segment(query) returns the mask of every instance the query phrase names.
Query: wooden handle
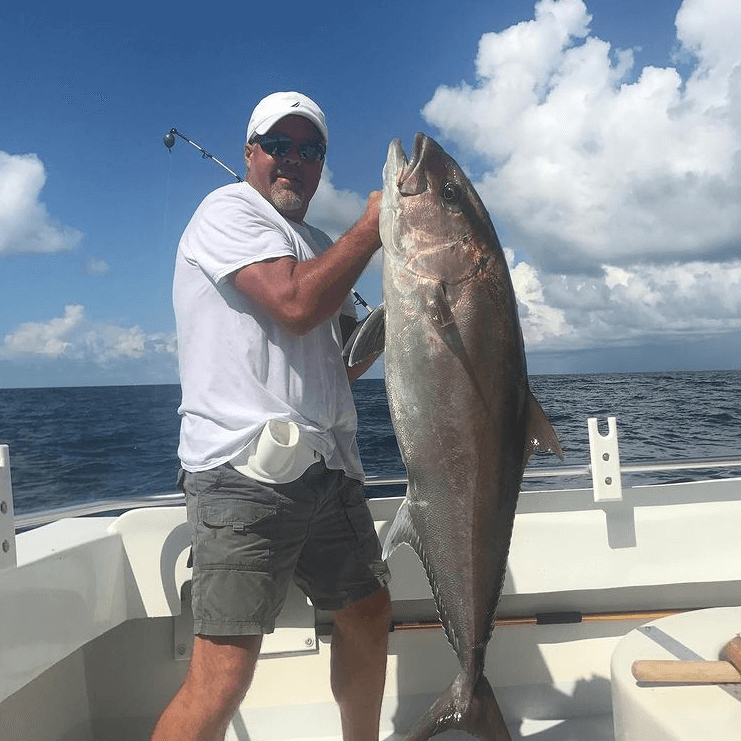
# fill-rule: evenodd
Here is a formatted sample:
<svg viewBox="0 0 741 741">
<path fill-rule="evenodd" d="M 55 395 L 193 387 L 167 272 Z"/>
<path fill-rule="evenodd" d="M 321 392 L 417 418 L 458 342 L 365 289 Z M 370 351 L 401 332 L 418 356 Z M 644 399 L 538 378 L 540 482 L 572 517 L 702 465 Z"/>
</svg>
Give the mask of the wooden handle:
<svg viewBox="0 0 741 741">
<path fill-rule="evenodd" d="M 665 660 L 640 660 L 634 662 L 632 666 L 632 674 L 638 681 L 654 683 L 691 683 L 700 684 L 741 683 L 741 672 L 728 661 L 687 661 Z"/>
<path fill-rule="evenodd" d="M 723 653 L 730 663 L 734 666 L 737 671 L 741 672 L 741 636 L 737 635 L 724 646 Z"/>
</svg>

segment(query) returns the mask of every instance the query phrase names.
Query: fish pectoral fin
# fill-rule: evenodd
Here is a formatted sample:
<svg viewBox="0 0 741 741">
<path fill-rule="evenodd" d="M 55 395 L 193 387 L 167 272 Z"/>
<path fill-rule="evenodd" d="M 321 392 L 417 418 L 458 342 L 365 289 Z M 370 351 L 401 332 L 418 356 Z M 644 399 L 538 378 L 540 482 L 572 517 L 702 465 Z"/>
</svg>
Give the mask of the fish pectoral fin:
<svg viewBox="0 0 741 741">
<path fill-rule="evenodd" d="M 383 547 L 382 557 L 385 561 L 400 544 L 408 544 L 417 551 L 418 539 L 411 517 L 409 510 L 409 503 L 408 499 L 404 499 L 401 504 L 386 536 Z"/>
<path fill-rule="evenodd" d="M 343 356 L 346 360 L 349 368 L 359 364 L 369 356 L 375 353 L 383 352 L 385 344 L 385 312 L 384 305 L 380 303 L 356 328 L 343 348 Z"/>
<path fill-rule="evenodd" d="M 563 461 L 564 453 L 560 444 L 557 434 L 547 418 L 540 404 L 530 390 L 528 390 L 528 415 L 525 457 L 526 463 L 531 453 L 542 454 L 554 453 Z"/>
<path fill-rule="evenodd" d="M 455 323 L 455 319 L 447 295 L 444 283 L 439 283 L 434 290 L 432 295 L 428 301 L 428 308 L 431 319 L 439 331 Z"/>
<path fill-rule="evenodd" d="M 438 335 L 461 364 L 470 379 L 471 383 L 481 399 L 483 406 L 491 413 L 488 400 L 482 389 L 477 376 L 476 367 L 462 337 L 446 292 L 445 284 L 440 282 L 427 302 L 428 313 L 431 323 Z"/>
<path fill-rule="evenodd" d="M 460 361 L 475 383 L 475 373 L 469 356 L 460 333 L 443 283 L 439 283 L 427 301 L 427 311 L 431 323 L 437 333 L 446 345 Z"/>
</svg>

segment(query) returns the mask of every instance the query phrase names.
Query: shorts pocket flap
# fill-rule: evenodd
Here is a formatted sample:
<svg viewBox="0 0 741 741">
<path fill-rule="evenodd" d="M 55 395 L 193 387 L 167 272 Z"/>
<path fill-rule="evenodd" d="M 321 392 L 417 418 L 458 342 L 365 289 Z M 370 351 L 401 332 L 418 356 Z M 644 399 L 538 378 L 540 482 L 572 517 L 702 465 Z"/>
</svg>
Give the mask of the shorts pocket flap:
<svg viewBox="0 0 741 741">
<path fill-rule="evenodd" d="M 207 505 L 202 507 L 202 520 L 206 526 L 215 527 L 231 526 L 235 529 L 242 529 L 275 514 L 276 508 L 270 504 L 244 503 L 229 501 L 221 506 Z"/>
</svg>

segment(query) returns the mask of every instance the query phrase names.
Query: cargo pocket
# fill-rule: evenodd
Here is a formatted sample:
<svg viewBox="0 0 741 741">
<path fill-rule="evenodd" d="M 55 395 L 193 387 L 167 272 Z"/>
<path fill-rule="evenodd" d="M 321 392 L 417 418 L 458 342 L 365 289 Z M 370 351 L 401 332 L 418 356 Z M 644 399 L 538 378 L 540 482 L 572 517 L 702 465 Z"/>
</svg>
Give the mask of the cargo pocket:
<svg viewBox="0 0 741 741">
<path fill-rule="evenodd" d="M 349 486 L 342 494 L 341 499 L 344 508 L 347 521 L 355 537 L 357 543 L 361 545 L 367 543 L 371 537 L 375 539 L 376 535 L 373 521 L 368 508 L 362 484 Z"/>
<path fill-rule="evenodd" d="M 200 519 L 203 524 L 202 556 L 199 560 L 200 567 L 204 569 L 227 569 L 247 571 L 268 571 L 270 566 L 271 544 L 274 534 L 276 518 L 276 505 L 229 499 L 202 506 Z"/>
</svg>

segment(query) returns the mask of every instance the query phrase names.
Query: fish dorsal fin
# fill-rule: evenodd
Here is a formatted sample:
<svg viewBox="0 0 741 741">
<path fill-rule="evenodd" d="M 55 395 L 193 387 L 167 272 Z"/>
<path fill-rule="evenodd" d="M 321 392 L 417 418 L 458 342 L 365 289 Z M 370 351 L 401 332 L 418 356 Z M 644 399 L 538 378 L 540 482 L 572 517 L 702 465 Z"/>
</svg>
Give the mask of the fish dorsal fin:
<svg viewBox="0 0 741 741">
<path fill-rule="evenodd" d="M 385 312 L 384 305 L 380 303 L 357 327 L 346 343 L 342 354 L 347 360 L 349 366 L 353 367 L 374 353 L 383 352 L 385 344 Z"/>
<path fill-rule="evenodd" d="M 546 416 L 540 404 L 528 388 L 528 407 L 525 458 L 526 462 L 534 451 L 537 454 L 553 453 L 563 460 L 564 454 L 557 435 Z"/>
</svg>

